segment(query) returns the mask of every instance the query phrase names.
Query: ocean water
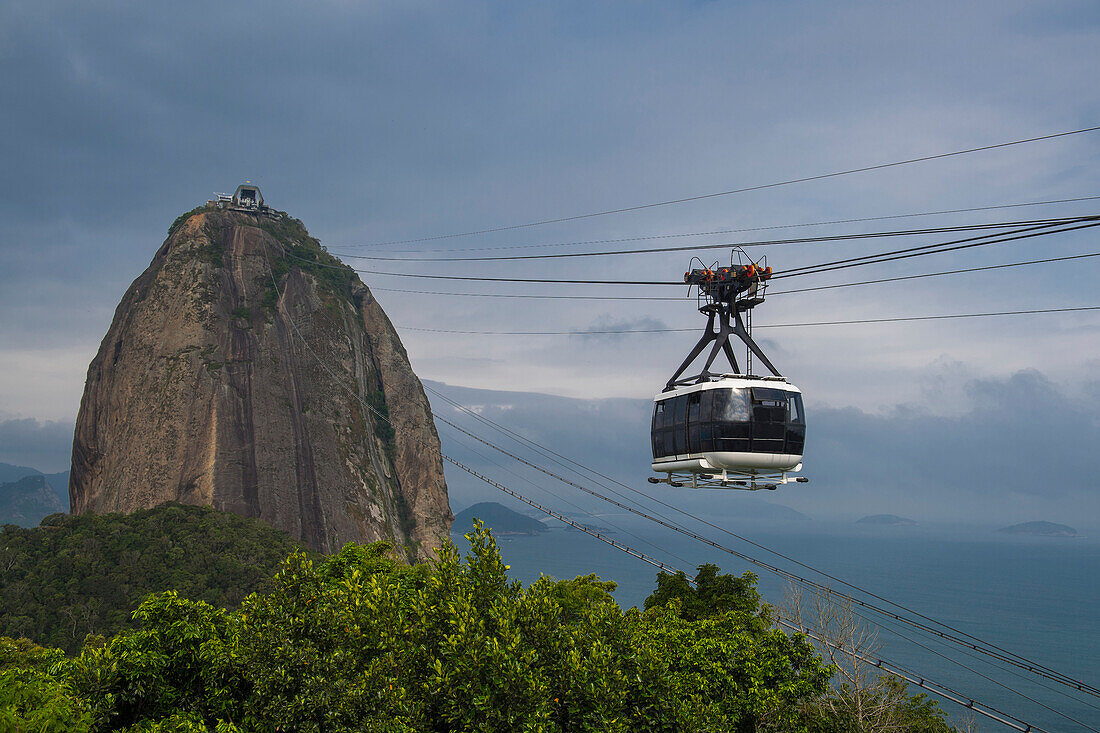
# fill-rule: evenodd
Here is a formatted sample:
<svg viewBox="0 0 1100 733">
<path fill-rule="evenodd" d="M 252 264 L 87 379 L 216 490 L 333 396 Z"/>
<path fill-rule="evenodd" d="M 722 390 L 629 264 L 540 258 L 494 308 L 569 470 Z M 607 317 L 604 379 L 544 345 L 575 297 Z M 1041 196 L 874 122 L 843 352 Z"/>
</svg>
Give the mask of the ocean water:
<svg viewBox="0 0 1100 733">
<path fill-rule="evenodd" d="M 990 527 L 928 526 L 884 526 L 807 521 L 710 520 L 724 528 L 988 642 L 1100 687 L 1100 540 L 1095 537 L 1062 538 L 1022 537 L 994 533 Z M 967 696 L 1048 731 L 1088 730 L 1043 706 L 1100 729 L 1100 700 L 966 651 L 909 627 L 882 625 L 878 633 L 879 657 L 961 692 Z M 562 579 L 593 572 L 620 585 L 614 595 L 622 607 L 639 606 L 655 587 L 656 569 L 585 534 L 558 526 L 539 536 L 502 537 L 497 541 L 514 577 L 528 584 L 544 573 Z M 611 537 L 686 571 L 710 561 L 729 573 L 755 572 L 764 601 L 780 605 L 789 591 L 788 581 L 733 556 L 629 515 L 605 514 L 580 520 L 616 528 Z M 703 535 L 754 558 L 841 590 L 839 585 L 714 529 L 691 527 Z M 1010 730 L 983 717 L 973 717 L 977 731 Z M 956 723 L 971 715 L 951 702 L 940 703 Z M 454 539 L 461 548 L 466 543 L 457 531 Z"/>
</svg>

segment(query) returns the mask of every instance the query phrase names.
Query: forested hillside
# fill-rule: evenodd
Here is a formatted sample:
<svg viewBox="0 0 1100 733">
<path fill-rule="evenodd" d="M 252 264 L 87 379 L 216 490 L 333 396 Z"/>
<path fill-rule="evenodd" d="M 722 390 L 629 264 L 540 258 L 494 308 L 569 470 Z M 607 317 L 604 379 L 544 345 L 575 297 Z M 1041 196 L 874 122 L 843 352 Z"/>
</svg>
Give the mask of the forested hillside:
<svg viewBox="0 0 1100 733">
<path fill-rule="evenodd" d="M 76 652 L 87 634 L 112 635 L 131 625 L 131 613 L 148 593 L 173 590 L 188 598 L 207 602 L 218 608 L 236 608 L 246 595 L 269 584 L 280 562 L 300 546 L 287 535 L 263 523 L 205 507 L 169 504 L 129 515 L 50 515 L 37 527 L 28 529 L 9 525 L 0 530 L 0 636 L 26 637 L 38 643 Z"/>
<path fill-rule="evenodd" d="M 862 691 L 856 705 L 847 687 L 829 688 L 830 669 L 805 639 L 775 628 L 770 607 L 761 604 L 751 573 L 735 578 L 705 565 L 696 578 L 662 574 L 645 610 L 621 609 L 610 596 L 615 584 L 590 575 L 562 582 L 545 576 L 527 588 L 509 578 L 493 538 L 481 528 L 470 534 L 471 549 L 465 559 L 449 544 L 430 562 L 409 566 L 386 544 L 346 545 L 338 555 L 322 558 L 298 552 L 285 560 L 267 593 L 250 595 L 237 610 L 227 611 L 172 591 L 148 596 L 134 614 L 139 623 L 108 640 L 91 638 L 76 659 L 18 640 L 0 639 L 0 722 L 16 730 L 215 732 L 262 731 L 442 731 L 735 731 L 739 733 L 891 730 L 903 733 L 946 733 L 951 730 L 938 707 L 922 696 L 910 697 L 898 681 Z M 871 728 L 862 710 L 868 704 L 886 711 Z"/>
</svg>

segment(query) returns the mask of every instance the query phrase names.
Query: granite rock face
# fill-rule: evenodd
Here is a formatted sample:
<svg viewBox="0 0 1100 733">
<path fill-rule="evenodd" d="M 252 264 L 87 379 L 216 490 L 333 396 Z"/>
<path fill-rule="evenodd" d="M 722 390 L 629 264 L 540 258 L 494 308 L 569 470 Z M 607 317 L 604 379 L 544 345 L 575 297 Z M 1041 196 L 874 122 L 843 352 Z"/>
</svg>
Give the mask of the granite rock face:
<svg viewBox="0 0 1100 733">
<path fill-rule="evenodd" d="M 168 501 L 204 505 L 265 521 L 321 551 L 333 551 L 348 541 L 390 540 L 413 556 L 424 557 L 447 536 L 453 516 L 449 507 L 438 438 L 426 396 L 389 319 L 356 274 L 327 253 L 296 219 L 201 207 L 176 221 L 148 269 L 129 288 L 89 369 L 76 427 L 69 489 L 72 512 L 132 512 Z"/>
</svg>

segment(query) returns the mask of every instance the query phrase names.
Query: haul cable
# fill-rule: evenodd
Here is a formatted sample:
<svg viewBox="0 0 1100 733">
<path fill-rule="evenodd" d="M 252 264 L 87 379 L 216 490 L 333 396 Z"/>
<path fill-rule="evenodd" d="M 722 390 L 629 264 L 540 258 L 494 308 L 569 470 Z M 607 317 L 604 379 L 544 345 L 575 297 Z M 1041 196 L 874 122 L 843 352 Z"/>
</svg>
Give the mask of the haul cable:
<svg viewBox="0 0 1100 733">
<path fill-rule="evenodd" d="M 768 292 L 769 297 L 790 294 L 902 281 L 958 274 L 970 273 L 1083 259 L 1100 256 L 1100 252 L 1080 254 L 950 270 L 942 270 L 933 272 L 828 285 Z M 393 288 L 371 285 L 371 291 L 448 296 L 519 299 L 580 300 L 609 301 L 683 301 L 684 297 L 670 296 L 606 296 L 560 295 L 516 293 L 484 293 L 450 292 Z"/>
<path fill-rule="evenodd" d="M 729 190 L 582 214 L 537 220 L 519 224 L 499 226 L 470 231 L 374 243 L 383 245 L 432 241 L 529 228 L 557 223 L 561 223 L 661 207 L 767 189 L 873 171 L 1030 143 L 1097 131 L 1100 126 L 1084 128 L 937 154 L 928 155 L 891 162 L 802 177 L 769 183 L 737 188 Z"/>
<path fill-rule="evenodd" d="M 889 323 L 1004 316 L 1091 311 L 1100 310 L 1100 306 L 1081 306 L 1074 307 L 974 313 L 845 320 L 768 324 L 757 325 L 753 328 L 811 327 Z M 697 332 L 699 328 L 614 329 L 603 330 L 543 331 L 504 331 L 439 329 L 402 326 L 402 330 L 411 331 L 468 335 L 537 336 L 581 336 L 656 333 Z"/>
<path fill-rule="evenodd" d="M 993 644 L 846 581 L 723 528 L 682 509 L 664 502 L 646 493 L 570 459 L 491 420 L 474 412 L 429 386 L 428 390 L 453 406 L 481 422 L 512 438 L 541 452 L 546 457 L 564 467 L 569 468 L 550 456 L 556 457 L 608 482 L 613 483 L 633 493 L 751 545 L 866 595 L 998 651 L 1009 655 L 1020 661 L 1004 660 L 1013 665 L 1035 673 L 1038 668 L 1064 679 L 1053 679 L 1061 684 L 1095 695 L 1100 691 L 1090 685 Z M 791 580 L 797 580 L 813 585 L 817 585 L 817 589 L 866 606 L 870 609 L 910 625 L 916 623 L 906 619 L 897 617 L 892 613 L 814 583 L 777 568 L 776 572 Z M 529 465 L 533 468 L 591 494 L 591 489 L 582 487 L 540 467 L 529 463 L 524 459 L 478 437 L 470 435 L 475 439 L 485 443 L 494 449 Z M 698 536 L 703 542 L 770 570 L 772 566 L 758 561 L 746 555 L 742 556 L 730 549 L 717 544 L 707 538 Z M 633 509 L 625 507 L 610 498 L 594 493 L 600 498 L 633 513 L 638 513 Z M 988 650 L 976 648 L 968 642 L 963 641 L 963 645 L 985 654 Z M 934 633 L 957 643 L 950 635 L 943 636 L 938 630 L 932 629 Z M 605 485 L 608 490 L 622 498 L 622 494 Z M 444 420 L 437 415 L 437 419 Z"/>
<path fill-rule="evenodd" d="M 894 230 L 743 242 L 724 242 L 653 248 L 622 249 L 591 252 L 576 252 L 530 255 L 486 256 L 474 257 L 397 257 L 386 255 L 359 255 L 336 252 L 331 253 L 340 258 L 398 262 L 494 262 L 596 257 L 665 253 L 741 247 L 820 243 L 876 238 L 926 235 L 930 234 L 998 229 L 1035 225 L 1061 225 L 1097 219 L 1095 215 L 1028 220 L 1021 220 L 903 230 Z"/>
<path fill-rule="evenodd" d="M 1089 217 L 1088 223 L 1054 228 L 1062 224 L 1047 224 L 1005 232 L 942 242 L 910 248 L 879 253 L 798 268 L 774 275 L 773 279 L 801 276 L 848 268 L 989 245 L 1007 243 L 1037 237 L 1100 226 L 1100 217 Z M 286 252 L 286 257 L 307 263 L 314 267 L 356 272 L 361 274 L 430 279 L 491 282 L 596 285 L 647 285 L 684 287 L 684 281 L 563 279 L 545 278 L 474 276 L 464 275 L 444 275 L 415 272 L 399 272 L 354 268 L 344 264 L 335 265 L 323 263 Z"/>
<path fill-rule="evenodd" d="M 603 542 L 666 572 L 679 573 L 684 572 L 666 564 L 566 517 L 530 499 L 479 473 L 441 452 L 441 457 L 450 463 L 492 486 L 537 509 Z M 972 699 L 955 692 L 948 687 L 934 683 L 924 677 L 912 678 L 903 672 L 889 669 L 881 659 L 878 666 L 942 697 L 962 705 L 988 718 L 1025 732 L 1032 730 L 1047 733 L 1042 729 L 1023 722 L 992 707 L 978 704 Z M 282 296 L 269 261 L 269 272 L 278 297 L 277 301 L 295 333 L 321 366 L 344 390 L 377 418 L 391 424 L 390 418 L 376 409 L 357 393 L 346 386 L 338 375 L 333 372 L 310 345 L 298 328 L 296 322 L 282 304 Z M 1010 720 L 1022 724 L 1022 728 L 1012 724 Z"/>
<path fill-rule="evenodd" d="M 481 247 L 388 250 L 390 253 L 461 252 L 510 250 L 604 244 L 611 244 L 632 241 L 645 241 L 758 231 L 775 230 L 902 219 L 1015 208 L 1098 200 L 1100 196 L 1081 197 L 964 208 L 879 216 L 875 216 L 802 223 L 720 229 L 700 232 L 659 234 L 563 242 L 504 245 Z M 379 243 L 353 244 L 340 245 L 347 248 L 384 246 Z"/>
</svg>

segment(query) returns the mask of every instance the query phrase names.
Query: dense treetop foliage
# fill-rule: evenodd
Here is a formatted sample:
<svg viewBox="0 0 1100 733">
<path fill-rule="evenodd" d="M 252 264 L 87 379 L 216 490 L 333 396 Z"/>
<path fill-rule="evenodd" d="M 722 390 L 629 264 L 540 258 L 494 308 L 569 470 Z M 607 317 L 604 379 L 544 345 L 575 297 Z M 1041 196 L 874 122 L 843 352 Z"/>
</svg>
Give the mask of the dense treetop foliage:
<svg viewBox="0 0 1100 733">
<path fill-rule="evenodd" d="M 235 608 L 250 593 L 268 585 L 281 561 L 300 546 L 287 535 L 263 523 L 205 507 L 171 504 L 129 515 L 50 515 L 36 528 L 26 529 L 7 524 L 0 532 L 0 635 L 26 638 L 75 653 L 88 633 L 110 636 L 132 625 L 131 613 L 148 593 L 175 590 L 185 597 L 206 602 L 220 608 Z"/>
<path fill-rule="evenodd" d="M 409 566 L 386 544 L 348 545 L 330 558 L 295 552 L 285 560 L 265 593 L 252 593 L 233 611 L 172 591 L 149 594 L 134 613 L 135 624 L 109 639 L 90 636 L 75 659 L 24 640 L 0 639 L 0 728 L 51 731 L 368 731 L 804 731 L 808 733 L 863 730 L 837 706 L 821 707 L 832 671 L 801 636 L 784 634 L 771 623 L 771 610 L 760 603 L 751 574 L 733 578 L 705 565 L 693 584 L 681 576 L 663 575 L 645 610 L 622 610 L 610 595 L 616 585 L 591 575 L 564 581 L 544 577 L 527 588 L 510 578 L 491 534 L 480 525 L 468 536 L 471 548 L 465 558 L 449 543 L 432 562 Z M 934 703 L 902 696 L 912 722 L 895 730 L 932 733 L 949 731 Z"/>
</svg>

